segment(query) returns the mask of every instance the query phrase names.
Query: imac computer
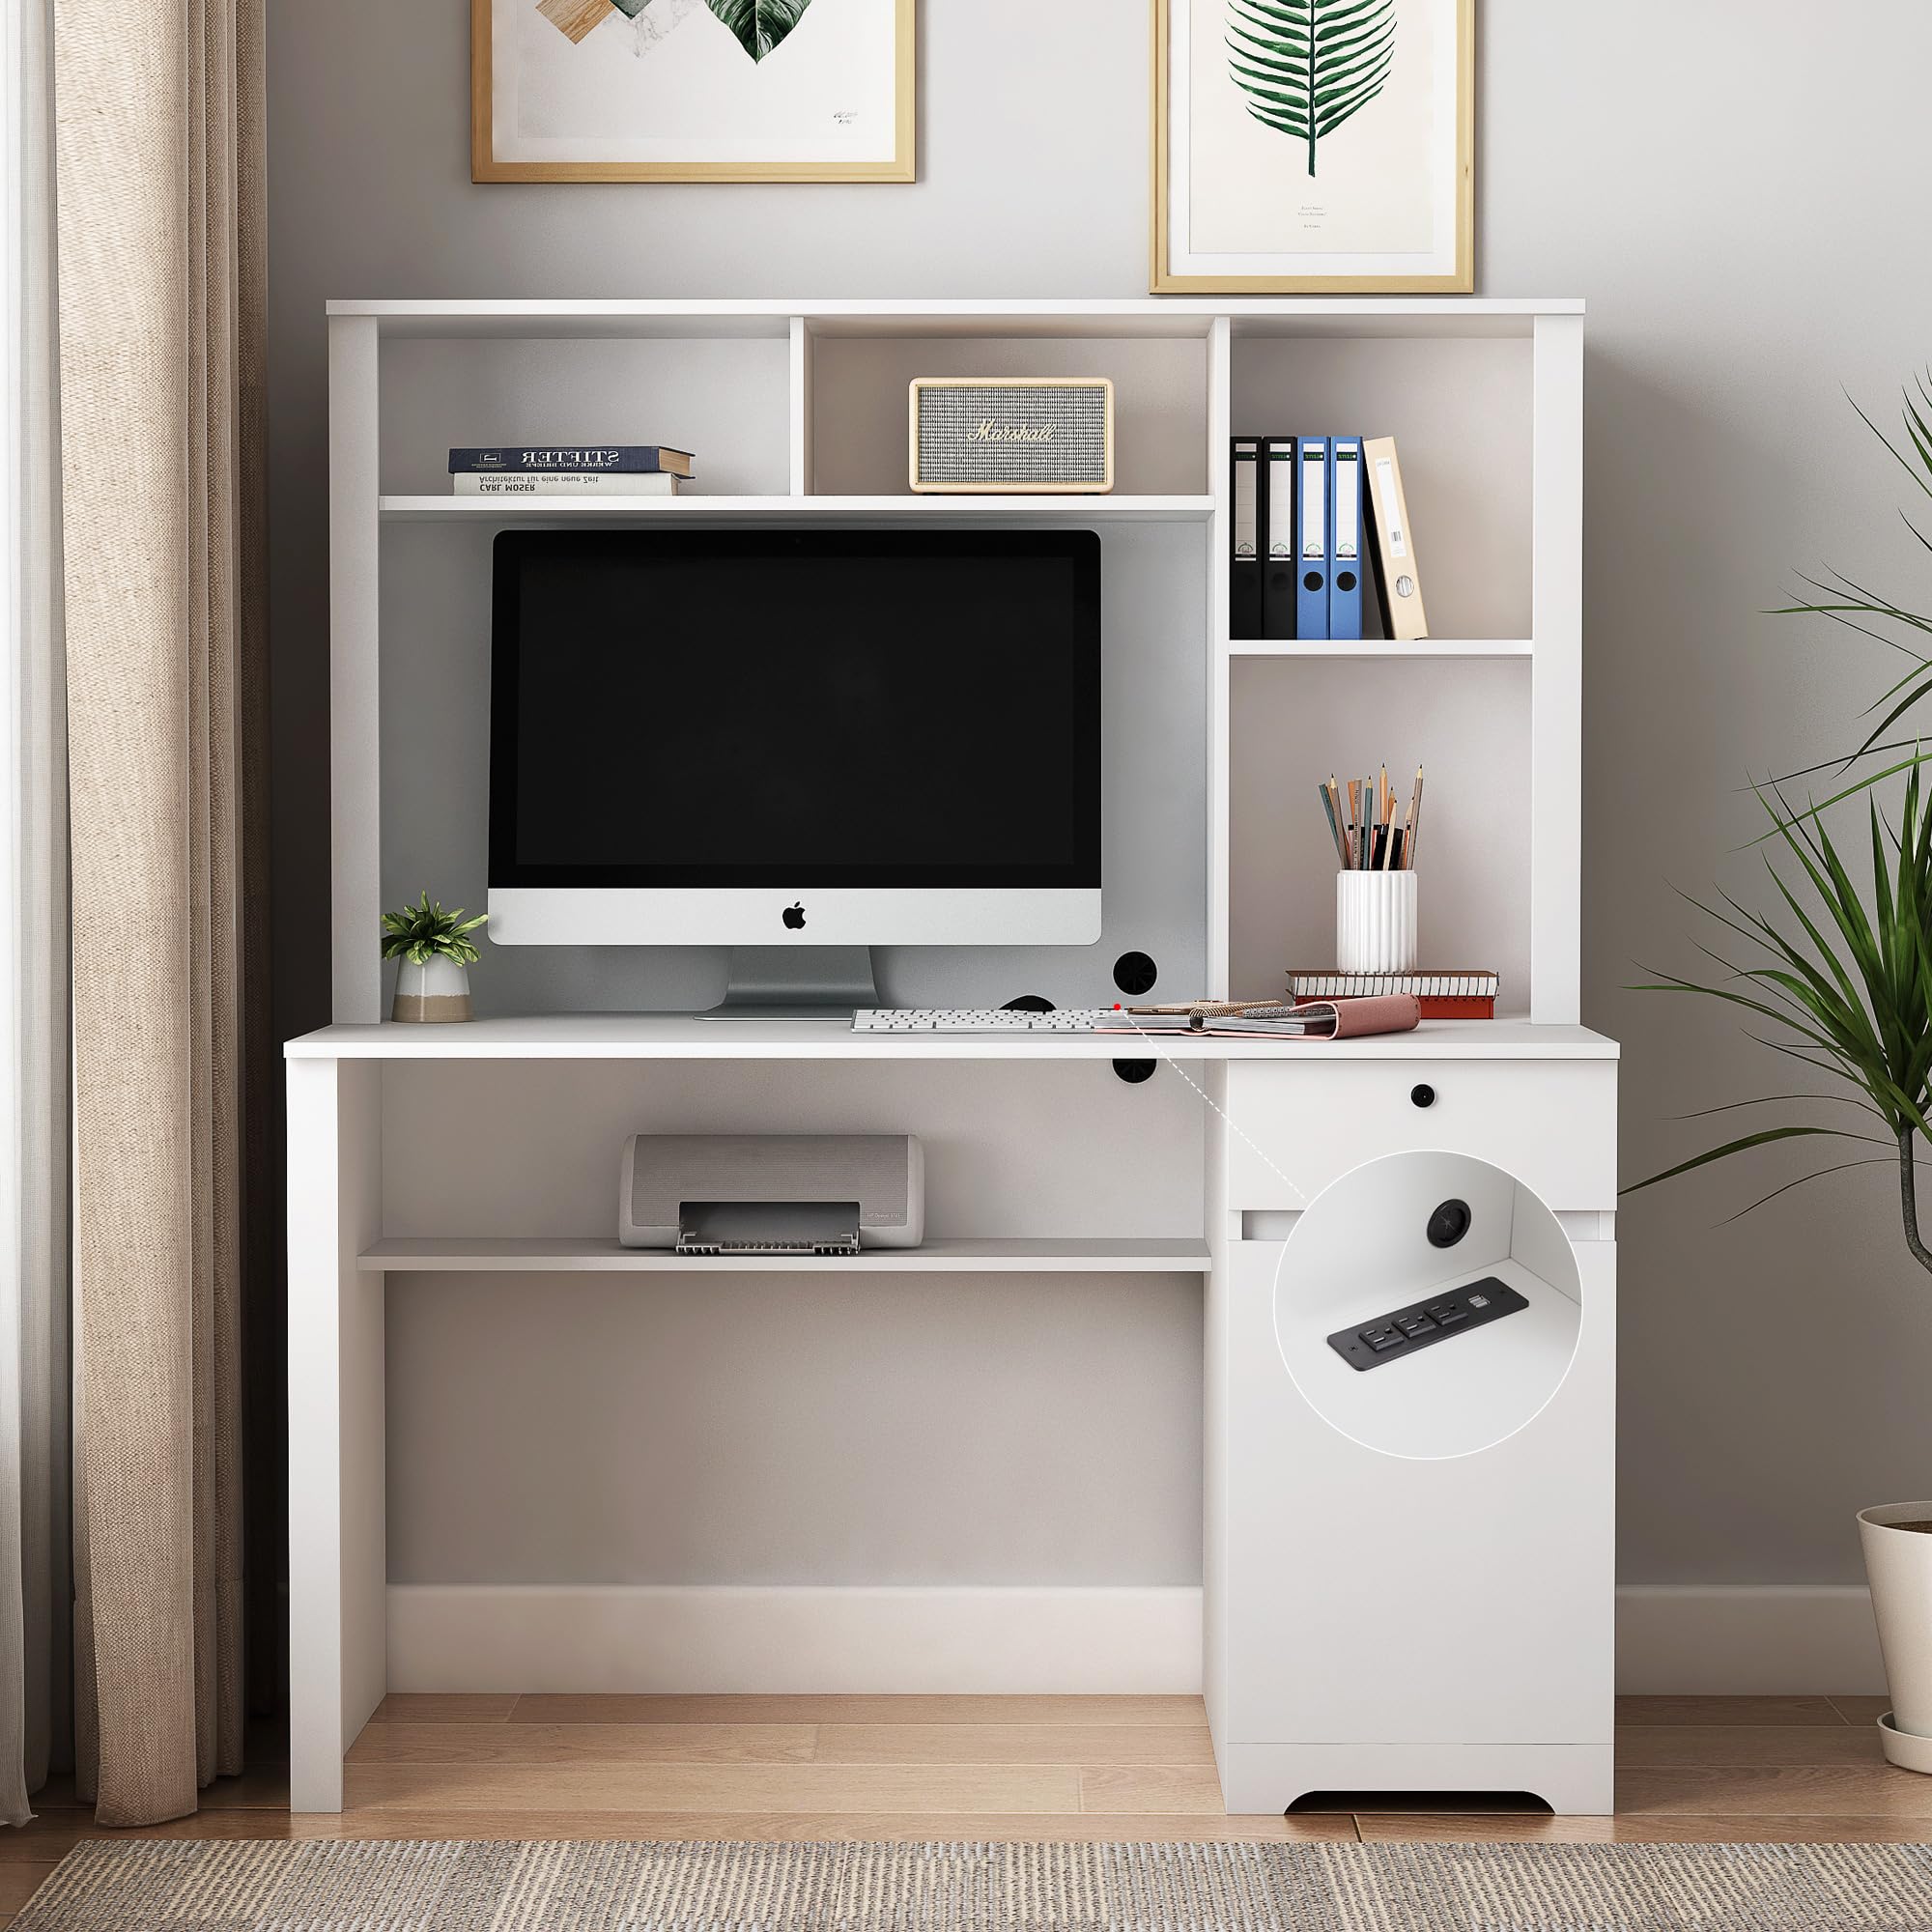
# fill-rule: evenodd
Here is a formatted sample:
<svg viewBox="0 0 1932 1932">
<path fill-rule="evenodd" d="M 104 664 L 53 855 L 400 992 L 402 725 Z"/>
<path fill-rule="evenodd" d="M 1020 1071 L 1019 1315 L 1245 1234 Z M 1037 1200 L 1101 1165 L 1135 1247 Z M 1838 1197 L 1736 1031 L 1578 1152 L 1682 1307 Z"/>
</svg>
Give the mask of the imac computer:
<svg viewBox="0 0 1932 1932">
<path fill-rule="evenodd" d="M 735 951 L 724 1015 L 838 1017 L 875 1004 L 870 946 L 1088 945 L 1101 936 L 1101 661 L 1098 537 L 1090 531 L 806 529 L 794 527 L 707 530 L 576 529 L 505 531 L 495 543 L 489 852 L 489 932 L 495 944 L 728 946 Z"/>
</svg>

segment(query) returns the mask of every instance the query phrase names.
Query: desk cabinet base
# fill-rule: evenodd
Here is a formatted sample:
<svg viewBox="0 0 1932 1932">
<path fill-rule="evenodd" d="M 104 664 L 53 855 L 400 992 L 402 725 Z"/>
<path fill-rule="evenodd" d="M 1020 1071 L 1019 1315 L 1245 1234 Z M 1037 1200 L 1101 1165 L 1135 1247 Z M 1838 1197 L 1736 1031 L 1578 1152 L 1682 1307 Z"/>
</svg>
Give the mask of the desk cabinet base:
<svg viewBox="0 0 1932 1932">
<path fill-rule="evenodd" d="M 1613 1746 L 1606 1743 L 1578 1745 L 1337 1744 L 1222 1744 L 1216 1752 L 1229 1814 L 1278 1814 L 1301 1798 L 1317 1793 L 1427 1792 L 1432 1794 L 1525 1792 L 1548 1803 L 1558 1815 L 1608 1815 L 1613 1809 Z M 1443 1808 L 1454 1810 L 1453 1800 L 1445 1800 Z"/>
</svg>

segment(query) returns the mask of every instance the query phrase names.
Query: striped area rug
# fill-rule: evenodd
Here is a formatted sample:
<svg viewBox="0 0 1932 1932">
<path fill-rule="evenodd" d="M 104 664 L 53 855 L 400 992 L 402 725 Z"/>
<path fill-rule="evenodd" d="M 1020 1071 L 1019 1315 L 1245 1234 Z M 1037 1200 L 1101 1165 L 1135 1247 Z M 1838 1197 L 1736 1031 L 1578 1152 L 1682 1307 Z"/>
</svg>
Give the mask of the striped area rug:
<svg viewBox="0 0 1932 1932">
<path fill-rule="evenodd" d="M 325 1932 L 538 1932 L 581 1928 L 662 1932 L 1815 1932 L 1839 1926 L 1918 1932 L 1932 1926 L 1932 1848 L 1924 1845 L 1576 1845 L 1279 1843 L 851 1844 L 531 1842 L 88 1842 L 70 1853 L 16 1921 L 17 1932 L 131 1932 L 158 1928 Z"/>
</svg>

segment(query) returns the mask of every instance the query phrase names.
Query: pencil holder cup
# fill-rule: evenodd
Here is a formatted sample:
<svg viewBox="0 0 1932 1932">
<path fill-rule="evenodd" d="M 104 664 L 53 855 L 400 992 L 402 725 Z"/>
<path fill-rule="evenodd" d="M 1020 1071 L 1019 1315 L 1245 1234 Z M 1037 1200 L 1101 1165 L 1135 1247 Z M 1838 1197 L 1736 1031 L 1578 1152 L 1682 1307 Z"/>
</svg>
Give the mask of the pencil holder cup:
<svg viewBox="0 0 1932 1932">
<path fill-rule="evenodd" d="M 1343 870 L 1336 874 L 1337 968 L 1345 974 L 1385 974 L 1414 971 L 1417 958 L 1417 874 L 1411 870 Z"/>
</svg>

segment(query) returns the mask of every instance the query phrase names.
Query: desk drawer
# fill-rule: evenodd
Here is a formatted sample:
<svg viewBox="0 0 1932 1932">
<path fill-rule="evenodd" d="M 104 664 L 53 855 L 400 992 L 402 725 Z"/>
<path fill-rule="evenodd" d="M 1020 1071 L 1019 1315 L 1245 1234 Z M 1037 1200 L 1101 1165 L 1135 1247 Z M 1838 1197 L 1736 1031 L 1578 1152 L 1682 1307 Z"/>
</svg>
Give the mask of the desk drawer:
<svg viewBox="0 0 1932 1932">
<path fill-rule="evenodd" d="M 1616 1067 L 1613 1062 L 1417 1061 L 1301 1063 L 1235 1062 L 1229 1066 L 1226 1109 L 1231 1124 L 1227 1208 L 1235 1210 L 1301 1208 L 1334 1179 L 1380 1153 L 1418 1149 L 1463 1152 L 1489 1162 L 1525 1182 L 1552 1210 L 1614 1209 L 1616 1178 Z M 1411 1097 L 1418 1086 L 1434 1092 L 1427 1106 Z"/>
</svg>

